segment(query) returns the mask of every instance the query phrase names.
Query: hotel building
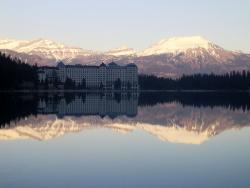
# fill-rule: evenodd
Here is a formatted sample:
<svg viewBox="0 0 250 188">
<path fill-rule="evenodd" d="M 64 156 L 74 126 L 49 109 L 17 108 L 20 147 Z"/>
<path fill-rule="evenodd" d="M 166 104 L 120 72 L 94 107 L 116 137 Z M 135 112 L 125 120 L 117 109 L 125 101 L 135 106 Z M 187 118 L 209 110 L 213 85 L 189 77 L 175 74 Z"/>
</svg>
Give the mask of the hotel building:
<svg viewBox="0 0 250 188">
<path fill-rule="evenodd" d="M 130 64 L 123 66 L 117 65 L 116 63 L 112 62 L 107 65 L 103 63 L 99 66 L 77 65 L 66 65 L 61 62 L 55 67 L 40 67 L 38 73 L 39 81 L 42 82 L 56 80 L 63 84 L 69 79 L 73 81 L 77 85 L 81 85 L 84 81 L 86 88 L 90 88 L 97 89 L 101 88 L 104 89 L 118 89 L 115 87 L 118 82 L 119 89 L 123 90 L 127 89 L 136 90 L 138 89 L 138 67 L 134 64 Z"/>
</svg>

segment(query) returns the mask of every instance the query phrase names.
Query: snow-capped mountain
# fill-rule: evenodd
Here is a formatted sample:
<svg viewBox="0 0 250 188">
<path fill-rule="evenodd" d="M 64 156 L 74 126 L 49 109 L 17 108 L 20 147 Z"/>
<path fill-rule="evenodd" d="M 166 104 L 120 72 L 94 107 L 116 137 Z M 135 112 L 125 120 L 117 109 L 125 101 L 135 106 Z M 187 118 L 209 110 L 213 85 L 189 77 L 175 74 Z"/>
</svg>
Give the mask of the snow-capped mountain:
<svg viewBox="0 0 250 188">
<path fill-rule="evenodd" d="M 92 54 L 95 53 L 89 50 L 84 50 L 80 48 L 74 47 L 69 47 L 59 43 L 54 42 L 54 41 L 43 39 L 38 39 L 30 41 L 21 40 L 3 39 L 5 40 L 0 40 L 0 49 L 4 49 L 11 50 L 21 53 L 25 53 L 29 55 L 37 55 L 41 57 L 45 57 L 46 58 L 59 60 L 68 59 L 72 59 L 78 56 L 87 56 Z"/>
<path fill-rule="evenodd" d="M 0 49 L 11 56 L 20 58 L 24 61 L 31 64 L 46 65 L 56 65 L 58 60 L 62 60 L 67 64 L 89 64 L 94 65 L 102 63 L 100 62 L 108 63 L 111 61 L 115 61 L 119 64 L 135 63 L 138 67 L 140 73 L 149 74 L 166 77 L 178 77 L 184 74 L 205 73 L 211 73 L 211 72 L 220 74 L 232 71 L 250 70 L 250 55 L 239 52 L 226 50 L 210 41 L 200 36 L 193 36 L 189 37 L 175 37 L 161 40 L 150 47 L 137 53 L 134 49 L 125 46 L 104 52 L 102 52 L 87 50 L 75 47 L 69 47 L 65 45 L 48 40 L 43 39 L 39 39 L 31 41 L 21 40 L 12 40 L 6 39 L 0 40 Z"/>
<path fill-rule="evenodd" d="M 142 56 L 157 55 L 162 54 L 167 54 L 171 53 L 176 54 L 183 52 L 187 52 L 189 50 L 199 49 L 203 49 L 208 51 L 212 53 L 215 53 L 213 52 L 214 50 L 223 49 L 209 41 L 204 38 L 200 36 L 194 36 L 192 37 L 175 37 L 168 39 L 163 39 L 157 43 L 146 49 L 141 53 L 139 54 Z"/>
<path fill-rule="evenodd" d="M 69 58 L 72 59 L 78 56 L 87 56 L 101 54 L 113 56 L 131 56 L 131 55 L 139 57 L 142 56 L 146 56 L 166 54 L 178 54 L 184 52 L 189 52 L 191 49 L 196 56 L 199 53 L 196 51 L 204 50 L 208 51 L 212 55 L 217 55 L 216 51 L 224 49 L 203 38 L 199 36 L 194 36 L 192 37 L 175 37 L 168 39 L 164 39 L 155 44 L 148 48 L 142 51 L 137 53 L 133 48 L 128 48 L 127 46 L 123 46 L 119 48 L 112 49 L 106 52 L 94 52 L 90 50 L 85 50 L 81 48 L 74 47 L 70 47 L 60 43 L 45 39 L 38 39 L 29 41 L 27 40 L 20 40 L 6 39 L 0 40 L 0 49 L 4 49 L 11 50 L 21 53 L 25 53 L 31 55 L 40 55 L 38 56 L 54 59 L 61 60 Z"/>
<path fill-rule="evenodd" d="M 118 56 L 127 56 L 136 55 L 136 51 L 132 48 L 128 48 L 127 46 L 121 46 L 123 47 L 113 49 L 108 51 L 109 52 L 106 52 L 107 55 Z"/>
</svg>

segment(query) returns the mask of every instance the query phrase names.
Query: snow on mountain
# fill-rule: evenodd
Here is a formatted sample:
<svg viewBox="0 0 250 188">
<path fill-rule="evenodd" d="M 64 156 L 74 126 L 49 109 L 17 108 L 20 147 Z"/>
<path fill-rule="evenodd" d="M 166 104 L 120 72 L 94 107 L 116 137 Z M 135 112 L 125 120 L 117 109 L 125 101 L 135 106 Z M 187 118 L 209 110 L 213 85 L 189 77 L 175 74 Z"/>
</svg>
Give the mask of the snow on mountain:
<svg viewBox="0 0 250 188">
<path fill-rule="evenodd" d="M 90 50 L 85 50 L 81 48 L 73 47 L 69 47 L 65 45 L 49 40 L 45 39 L 38 39 L 30 41 L 25 40 L 2 39 L 0 42 L 0 49 L 6 49 L 15 51 L 21 53 L 25 53 L 31 55 L 37 55 L 48 58 L 59 60 L 76 58 L 78 56 L 87 56 L 92 55 L 101 54 L 101 53 L 94 52 Z M 126 46 L 122 46 L 122 47 L 110 50 L 102 54 L 107 55 L 116 56 L 144 56 L 164 54 L 172 53 L 176 54 L 181 52 L 185 52 L 191 49 L 204 49 L 210 51 L 211 54 L 216 55 L 216 50 L 221 49 L 220 47 L 205 39 L 199 36 L 194 36 L 192 37 L 176 37 L 168 39 L 164 39 L 141 52 L 137 53 L 133 48 L 129 48 Z"/>
<path fill-rule="evenodd" d="M 170 53 L 177 54 L 181 52 L 185 52 L 190 49 L 203 49 L 207 50 L 214 49 L 219 49 L 220 47 L 207 40 L 202 37 L 198 36 L 195 36 L 191 37 L 175 37 L 168 39 L 164 39 L 155 44 L 150 47 L 146 49 L 142 52 L 139 54 L 142 56 L 157 55 L 162 54 L 166 54 Z"/>
<path fill-rule="evenodd" d="M 38 39 L 30 41 L 21 40 L 3 39 L 4 40 L 0 40 L 0 49 L 4 49 L 11 50 L 21 53 L 25 53 L 29 55 L 39 55 L 39 56 L 51 59 L 61 60 L 66 59 L 70 59 L 74 58 L 78 56 L 87 56 L 93 54 L 94 52 L 75 47 L 69 47 L 59 43 L 54 42 L 54 41 L 43 39 Z"/>
<path fill-rule="evenodd" d="M 108 51 L 109 52 L 106 52 L 107 55 L 118 56 L 127 56 L 136 55 L 136 51 L 132 48 L 128 48 L 127 46 L 121 46 L 123 47 L 113 49 Z"/>
<path fill-rule="evenodd" d="M 12 49 L 10 50 L 18 48 L 18 46 L 24 45 L 25 44 L 29 42 L 25 40 L 21 40 L 5 39 L 0 39 L 0 49 Z"/>
<path fill-rule="evenodd" d="M 199 36 L 193 36 L 191 37 L 175 37 L 168 39 L 164 39 L 141 52 L 137 53 L 133 48 L 129 48 L 126 46 L 110 50 L 104 53 L 100 52 L 94 52 L 90 50 L 85 50 L 81 48 L 73 47 L 69 47 L 59 43 L 50 40 L 42 39 L 38 39 L 30 41 L 26 40 L 20 40 L 4 39 L 0 40 L 0 49 L 4 49 L 11 50 L 21 53 L 25 53 L 29 55 L 38 55 L 45 58 L 60 60 L 71 59 L 77 58 L 79 56 L 94 56 L 99 55 L 114 56 L 118 57 L 123 56 L 128 56 L 139 57 L 155 55 L 170 54 L 178 54 L 182 52 L 188 53 L 194 56 L 200 56 L 207 52 L 214 57 L 219 58 L 220 54 L 223 50 L 222 48 L 203 38 Z"/>
</svg>

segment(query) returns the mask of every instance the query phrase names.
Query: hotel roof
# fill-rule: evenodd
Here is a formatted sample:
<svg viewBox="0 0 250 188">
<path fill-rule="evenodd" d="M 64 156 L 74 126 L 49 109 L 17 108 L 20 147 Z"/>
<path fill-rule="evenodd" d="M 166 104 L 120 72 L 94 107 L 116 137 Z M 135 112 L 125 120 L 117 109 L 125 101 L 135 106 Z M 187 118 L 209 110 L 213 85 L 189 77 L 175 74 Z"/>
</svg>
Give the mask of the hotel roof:
<svg viewBox="0 0 250 188">
<path fill-rule="evenodd" d="M 39 68 L 44 69 L 58 69 L 60 67 L 65 67 L 69 68 L 71 67 L 86 68 L 95 68 L 104 67 L 111 68 L 132 67 L 137 67 L 136 65 L 132 63 L 125 65 L 119 65 L 114 62 L 112 62 L 106 65 L 105 63 L 101 63 L 98 67 L 98 65 L 88 65 L 76 64 L 72 65 L 66 64 L 66 66 L 63 62 L 59 62 L 56 67 L 48 66 L 43 66 Z"/>
</svg>

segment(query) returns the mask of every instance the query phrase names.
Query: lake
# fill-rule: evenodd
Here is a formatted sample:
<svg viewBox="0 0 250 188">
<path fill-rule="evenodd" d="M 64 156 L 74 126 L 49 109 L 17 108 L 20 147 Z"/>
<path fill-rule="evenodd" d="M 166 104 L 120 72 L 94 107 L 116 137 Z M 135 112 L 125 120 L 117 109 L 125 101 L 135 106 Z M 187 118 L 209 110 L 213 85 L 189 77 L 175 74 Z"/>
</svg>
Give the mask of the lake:
<svg viewBox="0 0 250 188">
<path fill-rule="evenodd" d="M 8 188 L 23 187 L 27 188 L 52 187 L 137 187 L 168 187 L 175 188 L 185 187 L 230 188 L 240 187 L 245 188 L 250 187 L 250 93 L 232 92 L 154 92 L 132 93 L 98 93 L 94 92 L 80 93 L 4 93 L 0 94 L 0 187 Z"/>
</svg>

